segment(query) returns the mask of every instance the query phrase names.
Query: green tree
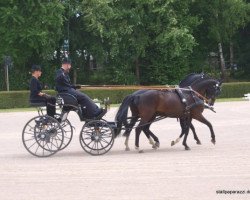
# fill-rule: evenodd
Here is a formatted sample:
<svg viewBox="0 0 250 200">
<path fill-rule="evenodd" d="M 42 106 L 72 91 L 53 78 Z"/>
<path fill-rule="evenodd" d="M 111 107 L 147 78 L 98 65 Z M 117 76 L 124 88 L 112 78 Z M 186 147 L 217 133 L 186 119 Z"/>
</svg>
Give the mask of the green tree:
<svg viewBox="0 0 250 200">
<path fill-rule="evenodd" d="M 29 69 L 31 64 L 37 63 L 41 63 L 52 58 L 54 50 L 58 44 L 58 41 L 61 37 L 62 32 L 63 14 L 64 8 L 60 1 L 56 0 L 51 1 L 31 0 L 24 1 L 14 0 L 0 2 L 0 42 L 1 46 L 0 51 L 0 60 L 5 55 L 11 56 L 14 62 L 14 66 L 16 74 L 11 75 L 12 86 L 15 86 L 15 89 L 22 87 L 20 83 L 19 78 L 26 80 L 28 73 L 23 72 Z M 15 82 L 20 84 L 14 85 Z M 16 75 L 20 73 L 20 76 Z"/>
<path fill-rule="evenodd" d="M 192 11 L 191 11 L 194 15 L 199 16 L 203 23 L 199 26 L 195 36 L 199 44 L 198 50 L 205 52 L 205 58 L 211 51 L 217 50 L 220 63 L 220 69 L 222 78 L 226 78 L 225 65 L 225 58 L 223 46 L 230 46 L 230 65 L 234 64 L 233 63 L 233 44 L 235 35 L 239 33 L 239 29 L 245 25 L 249 20 L 249 5 L 246 1 L 242 0 L 217 0 L 206 2 L 208 1 L 198 0 L 193 3 Z"/>
<path fill-rule="evenodd" d="M 118 83 L 124 80 L 123 76 L 134 76 L 135 78 L 130 78 L 131 83 L 165 83 L 170 80 L 173 81 L 178 79 L 184 73 L 187 66 L 184 61 L 190 53 L 195 43 L 192 33 L 192 29 L 198 24 L 197 18 L 193 17 L 188 14 L 189 5 L 188 1 L 149 1 L 135 0 L 127 1 L 123 0 L 117 1 L 105 1 L 94 0 L 83 3 L 84 20 L 88 31 L 91 32 L 101 40 L 101 43 L 98 43 L 98 48 L 102 47 L 102 54 L 107 55 L 110 71 L 114 76 Z"/>
</svg>

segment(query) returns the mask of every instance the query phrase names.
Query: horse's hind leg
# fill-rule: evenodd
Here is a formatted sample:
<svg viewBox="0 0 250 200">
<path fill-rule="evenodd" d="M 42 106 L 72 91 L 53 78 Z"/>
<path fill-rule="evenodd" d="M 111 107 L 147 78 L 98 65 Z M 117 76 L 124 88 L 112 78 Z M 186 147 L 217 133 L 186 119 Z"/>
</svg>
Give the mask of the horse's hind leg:
<svg viewBox="0 0 250 200">
<path fill-rule="evenodd" d="M 142 130 L 142 127 L 140 127 L 144 125 L 143 124 L 141 121 L 138 126 L 135 130 L 136 134 L 135 141 L 135 149 L 139 151 L 140 154 L 141 152 L 142 154 L 143 150 L 140 150 L 139 147 L 139 140 L 140 134 Z"/>
<path fill-rule="evenodd" d="M 124 127 L 126 128 L 126 130 L 123 135 L 126 137 L 125 142 L 125 147 L 126 145 L 125 151 L 130 151 L 129 144 L 128 145 L 129 141 L 130 134 L 135 124 L 138 119 L 136 116 L 134 119 L 133 117 L 129 125 L 128 123 L 128 127 Z"/>
<path fill-rule="evenodd" d="M 214 131 L 211 123 L 202 115 L 197 115 L 199 116 L 194 116 L 194 120 L 195 119 L 201 122 L 202 123 L 206 124 L 209 128 L 211 133 L 211 139 L 212 137 L 211 141 L 214 145 L 216 143 Z"/>
<path fill-rule="evenodd" d="M 143 128 L 143 131 L 149 140 L 149 143 L 153 146 L 151 147 L 155 149 L 159 148 L 160 144 L 158 137 L 153 134 L 150 130 L 149 127 L 150 129 L 151 124 L 147 125 Z M 153 141 L 150 137 L 150 136 L 154 139 L 155 143 Z"/>
<path fill-rule="evenodd" d="M 135 150 L 136 148 L 139 152 L 140 153 L 144 152 L 142 151 L 144 150 L 140 150 L 139 147 L 139 139 L 141 131 L 143 130 L 148 122 L 150 122 L 150 120 L 142 119 L 141 117 L 141 120 L 136 129 L 135 130 L 136 134 L 135 139 Z M 149 117 L 148 119 L 150 119 Z"/>
</svg>

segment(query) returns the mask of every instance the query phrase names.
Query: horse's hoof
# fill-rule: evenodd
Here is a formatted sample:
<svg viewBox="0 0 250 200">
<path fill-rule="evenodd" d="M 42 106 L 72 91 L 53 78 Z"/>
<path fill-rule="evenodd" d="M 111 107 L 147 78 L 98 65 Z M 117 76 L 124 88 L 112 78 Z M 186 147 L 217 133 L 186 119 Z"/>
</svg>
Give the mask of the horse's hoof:
<svg viewBox="0 0 250 200">
<path fill-rule="evenodd" d="M 153 149 L 158 149 L 160 146 L 161 145 L 157 142 L 153 145 L 152 146 Z"/>
<path fill-rule="evenodd" d="M 144 151 L 142 150 L 137 151 L 140 153 L 144 153 Z"/>
<path fill-rule="evenodd" d="M 185 147 L 185 150 L 191 150 L 190 147 Z"/>
<path fill-rule="evenodd" d="M 175 145 L 175 141 L 172 141 L 171 144 L 171 146 L 174 146 Z"/>
<path fill-rule="evenodd" d="M 216 142 L 215 139 L 212 139 L 211 141 L 215 146 Z"/>
<path fill-rule="evenodd" d="M 158 142 L 156 142 L 155 145 L 158 149 L 160 147 L 160 143 Z"/>
<path fill-rule="evenodd" d="M 126 146 L 125 151 L 130 151 L 130 149 L 131 148 L 127 147 Z"/>
<path fill-rule="evenodd" d="M 197 145 L 201 145 L 201 142 L 199 141 L 197 141 Z"/>
</svg>

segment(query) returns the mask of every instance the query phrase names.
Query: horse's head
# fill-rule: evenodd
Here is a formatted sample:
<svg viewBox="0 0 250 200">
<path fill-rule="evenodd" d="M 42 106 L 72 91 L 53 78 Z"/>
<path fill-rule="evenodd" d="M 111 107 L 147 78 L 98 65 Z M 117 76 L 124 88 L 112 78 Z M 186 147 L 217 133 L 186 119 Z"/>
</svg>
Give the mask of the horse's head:
<svg viewBox="0 0 250 200">
<path fill-rule="evenodd" d="M 200 79 L 195 80 L 191 85 L 191 88 L 200 94 L 206 97 L 207 100 L 208 98 L 208 102 L 206 102 L 210 105 L 213 105 L 217 96 L 219 95 L 221 91 L 221 87 L 222 81 L 220 80 L 215 79 L 210 77 L 206 75 L 204 75 L 204 77 Z"/>
<path fill-rule="evenodd" d="M 205 90 L 205 95 L 208 100 L 208 104 L 211 106 L 213 106 L 217 96 L 219 96 L 221 92 L 221 88 L 222 82 L 221 80 L 212 79 L 214 80 L 209 80 L 207 86 Z"/>
</svg>

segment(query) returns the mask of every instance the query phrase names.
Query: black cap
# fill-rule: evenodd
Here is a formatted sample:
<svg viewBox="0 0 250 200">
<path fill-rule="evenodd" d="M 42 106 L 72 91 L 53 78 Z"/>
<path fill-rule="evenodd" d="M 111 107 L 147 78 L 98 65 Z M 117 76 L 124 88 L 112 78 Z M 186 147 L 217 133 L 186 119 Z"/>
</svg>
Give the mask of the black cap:
<svg viewBox="0 0 250 200">
<path fill-rule="evenodd" d="M 31 70 L 31 72 L 40 71 L 41 71 L 41 66 L 39 65 L 32 65 Z"/>
<path fill-rule="evenodd" d="M 71 64 L 71 60 L 68 58 L 63 58 L 62 63 L 63 64 Z"/>
</svg>

